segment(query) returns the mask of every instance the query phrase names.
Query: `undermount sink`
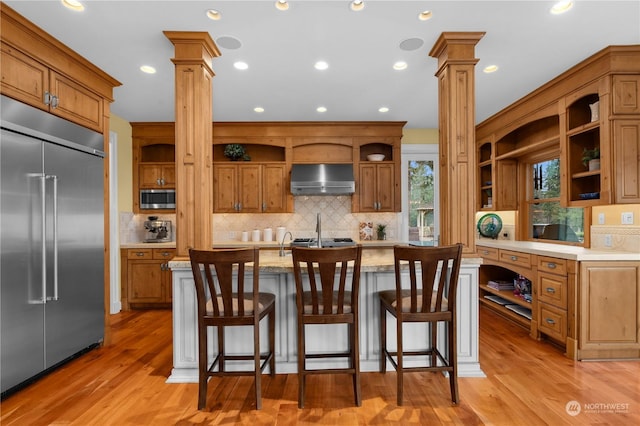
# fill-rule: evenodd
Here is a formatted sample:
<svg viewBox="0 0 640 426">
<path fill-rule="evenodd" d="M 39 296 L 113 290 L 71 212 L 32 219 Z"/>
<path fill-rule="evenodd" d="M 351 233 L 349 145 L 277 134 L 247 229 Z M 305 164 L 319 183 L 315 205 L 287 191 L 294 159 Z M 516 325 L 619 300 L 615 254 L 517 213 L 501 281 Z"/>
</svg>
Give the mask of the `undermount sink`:
<svg viewBox="0 0 640 426">
<path fill-rule="evenodd" d="M 339 247 L 352 246 L 356 244 L 351 238 L 321 238 L 322 247 Z M 290 244 L 291 247 L 298 247 L 317 248 L 318 246 L 317 239 L 313 238 L 295 238 Z"/>
</svg>

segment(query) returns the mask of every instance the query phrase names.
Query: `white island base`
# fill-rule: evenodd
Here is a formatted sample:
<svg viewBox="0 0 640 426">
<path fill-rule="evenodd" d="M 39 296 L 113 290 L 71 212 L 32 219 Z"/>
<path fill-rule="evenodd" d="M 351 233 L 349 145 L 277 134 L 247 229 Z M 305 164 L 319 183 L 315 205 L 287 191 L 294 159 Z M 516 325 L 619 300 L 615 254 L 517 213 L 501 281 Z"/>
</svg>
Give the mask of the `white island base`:
<svg viewBox="0 0 640 426">
<path fill-rule="evenodd" d="M 276 330 L 275 335 L 276 373 L 281 374 L 297 374 L 297 352 L 295 287 L 290 256 L 278 257 L 278 250 L 260 250 L 260 291 L 276 294 Z M 196 297 L 193 277 L 188 260 L 175 259 L 169 263 L 173 276 L 173 369 L 166 383 L 196 383 L 198 378 L 197 321 Z M 360 360 L 362 372 L 380 372 L 379 332 L 380 328 L 378 292 L 395 288 L 392 250 L 364 250 L 362 259 L 360 291 Z M 479 327 L 478 271 L 481 260 L 464 258 L 462 264 L 459 277 L 457 297 L 458 333 L 458 377 L 484 377 L 479 362 L 478 331 Z M 319 326 L 317 330 L 307 329 L 307 351 L 341 351 L 346 349 L 347 339 L 346 325 Z M 226 332 L 226 347 L 228 353 L 253 353 L 251 327 L 235 327 Z M 405 350 L 425 348 L 428 341 L 428 332 L 425 324 L 410 324 L 405 326 Z M 317 366 L 321 368 L 347 365 L 340 359 L 328 360 L 318 360 Z M 392 349 L 395 338 L 394 318 L 391 318 L 388 328 L 388 345 Z M 266 320 L 262 322 L 261 337 L 262 351 L 267 348 Z M 209 337 L 209 354 L 215 354 L 217 350 L 212 330 Z M 439 331 L 440 347 L 445 348 L 446 334 L 444 328 Z M 235 364 L 237 369 L 252 369 L 252 362 Z M 229 369 L 235 368 L 231 363 Z M 412 364 L 405 361 L 407 366 Z"/>
</svg>

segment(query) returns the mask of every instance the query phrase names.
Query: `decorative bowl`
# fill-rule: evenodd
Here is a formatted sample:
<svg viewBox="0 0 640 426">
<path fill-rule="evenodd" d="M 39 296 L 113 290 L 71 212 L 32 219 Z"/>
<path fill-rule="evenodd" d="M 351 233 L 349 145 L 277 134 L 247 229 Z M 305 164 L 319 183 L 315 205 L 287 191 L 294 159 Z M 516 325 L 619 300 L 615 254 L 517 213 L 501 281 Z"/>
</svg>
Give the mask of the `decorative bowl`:
<svg viewBox="0 0 640 426">
<path fill-rule="evenodd" d="M 385 157 L 385 155 L 383 154 L 371 154 L 367 155 L 367 160 L 370 161 L 383 161 Z"/>
</svg>

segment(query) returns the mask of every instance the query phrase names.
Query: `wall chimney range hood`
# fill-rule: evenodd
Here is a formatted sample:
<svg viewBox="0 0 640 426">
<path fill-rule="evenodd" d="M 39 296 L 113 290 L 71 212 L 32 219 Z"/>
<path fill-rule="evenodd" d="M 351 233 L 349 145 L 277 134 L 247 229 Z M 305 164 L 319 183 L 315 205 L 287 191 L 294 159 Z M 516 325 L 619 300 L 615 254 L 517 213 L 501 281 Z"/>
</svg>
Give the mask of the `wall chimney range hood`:
<svg viewBox="0 0 640 426">
<path fill-rule="evenodd" d="M 291 174 L 291 193 L 294 195 L 349 195 L 355 193 L 355 184 L 353 168 L 353 164 L 293 164 Z"/>
</svg>

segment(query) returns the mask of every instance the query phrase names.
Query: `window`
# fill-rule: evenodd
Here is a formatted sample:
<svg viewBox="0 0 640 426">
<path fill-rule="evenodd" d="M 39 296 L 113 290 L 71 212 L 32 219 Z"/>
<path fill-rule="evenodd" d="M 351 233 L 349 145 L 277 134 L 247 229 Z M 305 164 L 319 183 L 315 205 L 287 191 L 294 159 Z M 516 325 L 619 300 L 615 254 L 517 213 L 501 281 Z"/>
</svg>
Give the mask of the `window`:
<svg viewBox="0 0 640 426">
<path fill-rule="evenodd" d="M 402 147 L 402 187 L 407 190 L 402 192 L 402 215 L 401 240 L 408 241 L 420 241 L 425 244 L 437 244 L 439 234 L 438 207 L 438 159 L 437 154 L 438 146 L 434 144 L 426 144 L 422 145 L 410 145 Z"/>
<path fill-rule="evenodd" d="M 528 173 L 531 179 L 530 189 L 527 194 L 529 232 L 528 239 L 539 240 L 552 240 L 580 244 L 584 243 L 584 210 L 580 208 L 565 208 L 560 205 L 560 162 L 558 158 L 551 159 L 529 164 Z"/>
</svg>

